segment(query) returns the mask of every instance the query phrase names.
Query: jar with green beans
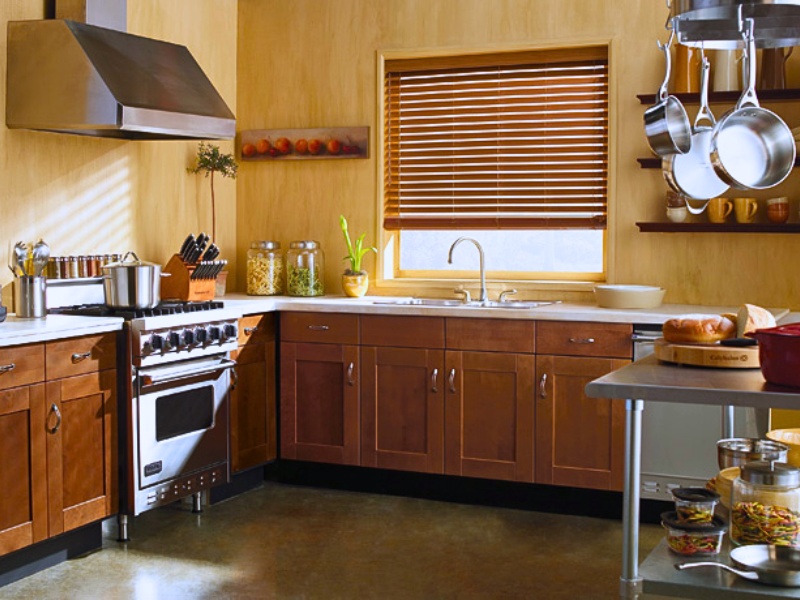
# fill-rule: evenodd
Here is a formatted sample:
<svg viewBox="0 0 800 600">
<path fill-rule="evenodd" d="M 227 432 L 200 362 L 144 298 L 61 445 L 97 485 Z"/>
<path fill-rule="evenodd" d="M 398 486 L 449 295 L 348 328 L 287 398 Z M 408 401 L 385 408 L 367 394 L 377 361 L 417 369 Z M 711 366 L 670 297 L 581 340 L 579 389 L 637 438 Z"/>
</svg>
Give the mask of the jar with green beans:
<svg viewBox="0 0 800 600">
<path fill-rule="evenodd" d="M 290 247 L 286 254 L 286 274 L 287 292 L 288 296 L 311 297 L 324 295 L 324 254 L 318 241 L 305 240 L 307 241 L 295 241 L 290 243 Z"/>
</svg>

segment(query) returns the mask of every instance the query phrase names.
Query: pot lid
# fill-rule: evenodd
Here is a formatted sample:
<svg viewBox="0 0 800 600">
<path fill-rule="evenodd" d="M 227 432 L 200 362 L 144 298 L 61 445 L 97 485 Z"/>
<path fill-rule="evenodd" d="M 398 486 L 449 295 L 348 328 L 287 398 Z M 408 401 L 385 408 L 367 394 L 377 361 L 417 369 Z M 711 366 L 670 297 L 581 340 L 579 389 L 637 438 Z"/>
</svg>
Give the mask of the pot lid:
<svg viewBox="0 0 800 600">
<path fill-rule="evenodd" d="M 785 463 L 779 463 L 768 461 L 756 461 L 749 462 L 741 467 L 740 477 L 744 480 L 755 484 L 781 486 L 800 486 L 800 469 Z"/>
<path fill-rule="evenodd" d="M 316 249 L 320 248 L 320 243 L 316 241 L 310 240 L 305 240 L 301 241 L 294 241 L 290 243 L 290 249 Z"/>
<path fill-rule="evenodd" d="M 102 269 L 110 268 L 108 269 L 117 268 L 136 267 L 161 266 L 154 263 L 143 261 L 139 259 L 135 252 L 129 251 L 124 255 L 120 261 L 104 264 Z M 132 257 L 130 261 L 128 257 Z"/>
<path fill-rule="evenodd" d="M 721 533 L 727 530 L 727 525 L 725 521 L 718 516 L 713 516 L 711 523 L 691 523 L 679 521 L 676 511 L 669 511 L 661 514 L 662 525 L 666 526 L 670 528 L 687 532 L 704 534 Z"/>
</svg>

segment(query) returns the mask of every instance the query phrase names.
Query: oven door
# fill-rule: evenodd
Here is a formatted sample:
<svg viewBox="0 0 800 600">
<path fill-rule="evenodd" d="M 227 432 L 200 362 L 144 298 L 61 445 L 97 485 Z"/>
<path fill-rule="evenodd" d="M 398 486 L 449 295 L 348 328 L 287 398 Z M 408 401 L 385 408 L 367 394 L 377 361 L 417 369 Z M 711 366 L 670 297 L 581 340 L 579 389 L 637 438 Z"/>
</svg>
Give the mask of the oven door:
<svg viewBox="0 0 800 600">
<path fill-rule="evenodd" d="M 138 369 L 136 373 L 135 421 L 137 486 L 140 490 L 212 466 L 228 462 L 229 452 L 228 401 L 232 369 L 236 363 L 223 355 L 214 357 L 180 362 L 162 366 Z"/>
</svg>

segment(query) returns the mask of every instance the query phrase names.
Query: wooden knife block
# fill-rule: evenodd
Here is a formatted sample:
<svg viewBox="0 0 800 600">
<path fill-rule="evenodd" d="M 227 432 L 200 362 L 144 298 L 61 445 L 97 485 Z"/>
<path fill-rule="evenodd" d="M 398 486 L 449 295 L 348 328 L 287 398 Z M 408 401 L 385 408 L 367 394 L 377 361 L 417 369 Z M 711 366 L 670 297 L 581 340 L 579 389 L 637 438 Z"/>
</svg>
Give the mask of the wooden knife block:
<svg viewBox="0 0 800 600">
<path fill-rule="evenodd" d="M 162 271 L 170 275 L 161 279 L 161 297 L 165 300 L 200 301 L 213 300 L 215 296 L 216 279 L 202 279 L 192 280 L 191 276 L 196 267 L 185 263 L 179 255 L 174 254 Z"/>
</svg>

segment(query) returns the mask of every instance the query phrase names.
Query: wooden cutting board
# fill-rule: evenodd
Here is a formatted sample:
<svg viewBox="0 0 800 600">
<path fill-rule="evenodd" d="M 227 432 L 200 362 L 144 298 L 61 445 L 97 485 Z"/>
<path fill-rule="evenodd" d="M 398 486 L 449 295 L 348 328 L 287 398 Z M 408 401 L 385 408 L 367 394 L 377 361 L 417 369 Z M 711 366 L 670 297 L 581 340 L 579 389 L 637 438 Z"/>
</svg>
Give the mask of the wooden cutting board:
<svg viewBox="0 0 800 600">
<path fill-rule="evenodd" d="M 666 342 L 663 338 L 655 341 L 654 348 L 656 357 L 660 360 L 673 363 L 716 368 L 760 368 L 758 346 L 742 347 L 732 347 L 715 344 L 706 345 L 700 344 L 677 344 Z"/>
</svg>

